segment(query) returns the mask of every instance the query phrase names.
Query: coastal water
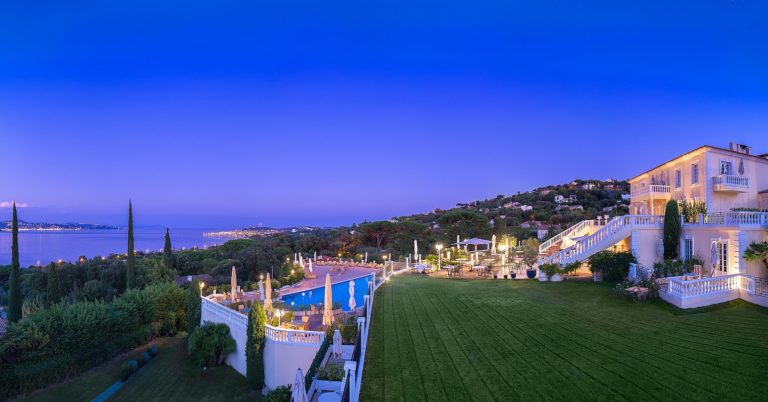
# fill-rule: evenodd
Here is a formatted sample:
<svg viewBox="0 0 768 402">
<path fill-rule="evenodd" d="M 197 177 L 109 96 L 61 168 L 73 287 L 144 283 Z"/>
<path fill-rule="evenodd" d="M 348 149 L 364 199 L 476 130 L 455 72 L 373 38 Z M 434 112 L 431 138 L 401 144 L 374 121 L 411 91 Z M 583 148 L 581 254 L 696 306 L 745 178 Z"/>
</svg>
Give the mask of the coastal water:
<svg viewBox="0 0 768 402">
<path fill-rule="evenodd" d="M 92 257 L 97 256 L 105 256 L 111 253 L 125 253 L 127 246 L 127 229 L 113 230 L 50 231 L 23 231 L 19 233 L 20 262 L 22 267 L 39 264 L 44 264 L 61 259 L 65 261 L 74 261 L 80 256 Z M 228 239 L 207 238 L 202 235 L 208 229 L 171 229 L 173 249 L 188 248 L 195 246 L 202 247 L 223 243 Z M 165 228 L 156 228 L 138 228 L 134 229 L 135 249 L 143 251 L 157 251 L 163 248 Z M 11 260 L 11 232 L 0 232 L 0 265 L 9 265 Z"/>
</svg>

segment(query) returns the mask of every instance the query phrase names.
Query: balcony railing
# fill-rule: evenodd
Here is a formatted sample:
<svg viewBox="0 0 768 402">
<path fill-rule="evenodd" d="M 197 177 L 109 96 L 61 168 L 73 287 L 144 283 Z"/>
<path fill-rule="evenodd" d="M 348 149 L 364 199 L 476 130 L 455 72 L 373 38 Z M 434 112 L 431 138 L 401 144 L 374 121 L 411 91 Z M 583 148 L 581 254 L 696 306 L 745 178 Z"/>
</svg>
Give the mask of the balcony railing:
<svg viewBox="0 0 768 402">
<path fill-rule="evenodd" d="M 671 196 L 671 187 L 668 185 L 661 185 L 653 184 L 646 187 L 637 189 L 631 193 L 632 197 L 648 194 L 659 194 L 663 196 Z"/>
<path fill-rule="evenodd" d="M 712 177 L 713 186 L 715 191 L 734 191 L 738 192 L 745 191 L 749 189 L 749 178 L 740 176 L 728 175 L 720 175 Z"/>
<path fill-rule="evenodd" d="M 768 227 L 768 213 L 764 212 L 733 211 L 735 212 L 719 213 L 714 213 L 701 215 L 695 224 L 712 225 L 741 226 L 764 226 Z"/>
</svg>

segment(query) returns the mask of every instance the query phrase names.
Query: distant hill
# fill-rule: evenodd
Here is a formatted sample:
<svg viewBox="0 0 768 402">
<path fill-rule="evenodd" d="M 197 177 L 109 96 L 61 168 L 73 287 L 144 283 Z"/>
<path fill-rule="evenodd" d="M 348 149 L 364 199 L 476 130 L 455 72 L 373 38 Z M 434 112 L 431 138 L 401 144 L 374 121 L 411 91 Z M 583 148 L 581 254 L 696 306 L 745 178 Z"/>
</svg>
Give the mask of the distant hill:
<svg viewBox="0 0 768 402">
<path fill-rule="evenodd" d="M 551 232 L 547 237 L 579 221 L 606 215 L 610 217 L 628 214 L 628 205 L 629 185 L 627 181 L 617 180 L 586 180 L 578 179 L 566 184 L 550 185 L 511 195 L 499 195 L 491 199 L 456 204 L 455 208 L 434 210 L 428 213 L 396 217 L 391 220 L 395 222 L 414 221 L 429 225 L 433 229 L 438 229 L 441 216 L 460 210 L 467 210 L 483 215 L 488 218 L 494 228 L 504 228 L 496 232 L 509 232 L 521 238 L 529 235 L 531 231 L 542 229 Z"/>
<path fill-rule="evenodd" d="M 51 231 L 74 230 L 107 230 L 118 229 L 117 227 L 105 225 L 81 223 L 66 223 L 58 224 L 35 222 L 28 222 L 19 220 L 19 231 Z M 0 231 L 12 231 L 12 223 L 11 219 L 6 221 L 0 221 Z"/>
</svg>

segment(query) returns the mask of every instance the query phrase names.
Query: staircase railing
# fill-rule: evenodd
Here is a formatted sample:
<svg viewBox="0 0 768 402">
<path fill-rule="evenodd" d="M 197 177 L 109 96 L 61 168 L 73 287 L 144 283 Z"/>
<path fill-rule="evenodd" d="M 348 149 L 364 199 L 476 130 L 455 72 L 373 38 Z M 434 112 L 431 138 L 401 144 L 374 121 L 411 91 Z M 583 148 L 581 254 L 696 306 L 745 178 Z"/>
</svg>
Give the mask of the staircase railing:
<svg viewBox="0 0 768 402">
<path fill-rule="evenodd" d="M 540 258 L 540 263 L 556 263 L 563 264 L 573 262 L 589 256 L 588 253 L 597 249 L 603 249 L 618 241 L 616 237 L 619 232 L 624 238 L 627 230 L 640 227 L 660 227 L 663 223 L 663 216 L 653 215 L 627 215 L 614 218 L 605 225 L 592 234 L 578 241 L 573 245 L 554 254 Z"/>
<path fill-rule="evenodd" d="M 563 231 L 549 239 L 543 243 L 539 247 L 539 253 L 544 253 L 553 246 L 564 239 L 589 227 L 598 226 L 597 220 L 584 220 L 575 224 Z"/>
</svg>

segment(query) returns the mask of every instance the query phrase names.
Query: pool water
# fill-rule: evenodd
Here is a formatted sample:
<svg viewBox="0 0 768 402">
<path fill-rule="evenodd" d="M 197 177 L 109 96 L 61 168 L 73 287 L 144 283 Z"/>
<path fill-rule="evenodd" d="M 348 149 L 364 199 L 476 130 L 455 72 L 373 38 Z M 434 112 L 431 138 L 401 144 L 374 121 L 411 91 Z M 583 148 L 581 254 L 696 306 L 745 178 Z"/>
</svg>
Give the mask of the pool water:
<svg viewBox="0 0 768 402">
<path fill-rule="evenodd" d="M 311 304 L 324 303 L 324 287 L 316 288 L 283 296 L 281 298 L 286 304 L 294 308 L 302 305 L 307 306 Z M 341 303 L 343 311 L 349 311 L 349 281 L 332 284 L 332 299 L 334 303 Z M 355 283 L 355 300 L 357 309 L 364 305 L 364 295 L 367 294 L 368 282 L 372 280 L 373 275 L 361 277 L 353 280 Z"/>
</svg>

